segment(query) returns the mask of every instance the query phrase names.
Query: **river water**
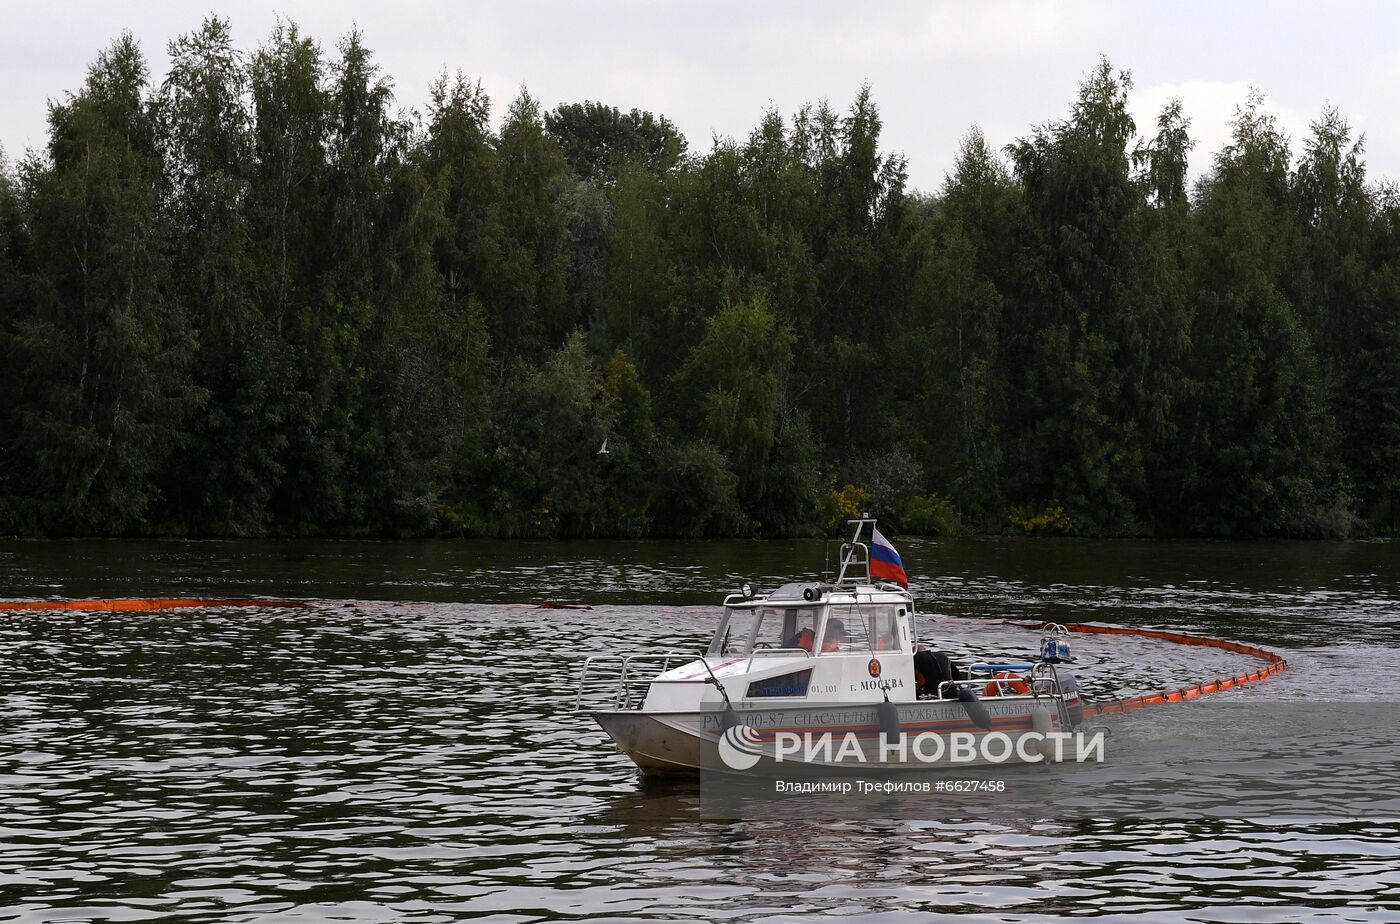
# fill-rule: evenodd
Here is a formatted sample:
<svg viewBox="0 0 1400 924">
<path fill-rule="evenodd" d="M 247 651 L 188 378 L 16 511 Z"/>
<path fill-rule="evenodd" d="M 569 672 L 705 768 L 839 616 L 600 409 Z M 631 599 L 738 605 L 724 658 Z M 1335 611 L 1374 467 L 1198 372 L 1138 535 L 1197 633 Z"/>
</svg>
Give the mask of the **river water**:
<svg viewBox="0 0 1400 924">
<path fill-rule="evenodd" d="M 941 915 L 1000 921 L 1082 916 L 1124 921 L 1400 921 L 1400 822 L 1389 816 L 1135 818 L 1120 811 L 1093 817 L 839 819 L 707 818 L 697 784 L 645 782 L 573 706 L 573 675 L 582 656 L 616 647 L 701 646 L 721 595 L 748 578 L 763 586 L 816 575 L 833 551 L 826 543 L 493 543 L 0 541 L 0 597 L 265 596 L 309 601 L 308 609 L 195 609 L 146 614 L 0 613 L 0 921 L 496 921 L 677 919 L 778 922 L 826 913 L 887 922 Z M 1400 697 L 1400 545 L 1393 543 L 1174 543 L 1008 540 L 900 541 L 921 606 L 921 634 L 963 652 L 1030 650 L 1038 637 L 999 625 L 1002 618 L 1153 625 L 1236 639 L 1282 652 L 1290 668 L 1275 679 L 1200 701 L 1135 713 L 1138 731 L 1190 723 L 1198 740 L 1228 742 L 1241 736 L 1219 709 L 1350 699 L 1380 709 Z M 1259 665 L 1221 652 L 1094 637 L 1075 640 L 1087 694 L 1102 697 L 1180 685 Z M 591 605 L 591 610 L 538 609 L 544 600 Z"/>
</svg>

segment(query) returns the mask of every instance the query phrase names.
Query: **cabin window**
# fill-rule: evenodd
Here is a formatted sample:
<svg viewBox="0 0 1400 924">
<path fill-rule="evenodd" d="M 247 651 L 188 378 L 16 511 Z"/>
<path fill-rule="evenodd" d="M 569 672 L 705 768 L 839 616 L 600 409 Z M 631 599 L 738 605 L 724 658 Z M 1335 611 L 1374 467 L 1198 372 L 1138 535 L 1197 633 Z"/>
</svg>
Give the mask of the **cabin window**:
<svg viewBox="0 0 1400 924">
<path fill-rule="evenodd" d="M 832 606 L 824 634 L 825 643 L 821 649 L 826 652 L 879 651 L 899 651 L 908 648 L 908 640 L 900 635 L 900 607 L 893 605 L 880 605 L 863 604 L 851 606 Z"/>
<path fill-rule="evenodd" d="M 807 695 L 812 669 L 808 668 L 803 670 L 754 681 L 750 683 L 747 692 L 747 698 L 770 697 L 801 697 Z"/>
<path fill-rule="evenodd" d="M 835 653 L 870 650 L 867 621 L 863 613 L 871 608 L 867 606 L 831 606 L 823 633 L 823 644 L 820 649 L 826 653 Z"/>
<path fill-rule="evenodd" d="M 779 608 L 765 608 L 762 612 L 762 621 L 758 632 L 755 637 L 755 650 L 767 649 L 796 649 L 811 650 L 817 626 L 818 609 L 813 607 L 783 607 Z"/>
<path fill-rule="evenodd" d="M 884 650 L 895 651 L 901 650 L 904 646 L 900 633 L 898 614 L 901 610 L 893 605 L 883 605 L 871 608 L 867 608 L 869 612 L 869 635 L 872 640 L 874 649 L 878 651 Z"/>
<path fill-rule="evenodd" d="M 794 649 L 812 650 L 816 633 L 819 611 L 818 607 L 732 607 L 727 610 L 708 651 L 710 656 L 743 656 L 767 650 Z"/>
</svg>

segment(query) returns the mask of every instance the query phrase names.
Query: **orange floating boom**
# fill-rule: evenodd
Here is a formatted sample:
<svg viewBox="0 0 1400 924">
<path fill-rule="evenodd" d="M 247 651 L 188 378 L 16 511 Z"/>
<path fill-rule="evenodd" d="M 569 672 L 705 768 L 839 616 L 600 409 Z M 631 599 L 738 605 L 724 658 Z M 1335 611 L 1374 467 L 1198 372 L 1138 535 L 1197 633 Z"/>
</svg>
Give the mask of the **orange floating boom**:
<svg viewBox="0 0 1400 924">
<path fill-rule="evenodd" d="M 1005 624 L 1026 628 L 1049 630 L 1058 625 L 1071 632 L 1081 633 L 1129 635 L 1158 639 L 1184 645 L 1216 648 L 1259 658 L 1268 663 L 1264 669 L 1221 679 L 1206 681 L 1175 690 L 1161 691 L 1130 697 L 1085 704 L 1086 717 L 1111 713 L 1126 712 L 1149 705 L 1186 700 L 1253 682 L 1261 681 L 1286 669 L 1287 663 L 1280 655 L 1262 648 L 1231 641 L 1162 630 L 1074 623 L 1066 624 L 1023 622 L 1004 620 Z"/>
<path fill-rule="evenodd" d="M 141 612 L 187 608 L 246 607 L 303 608 L 308 604 L 300 601 L 257 599 L 154 598 L 137 599 L 122 599 L 29 600 L 9 601 L 0 601 L 0 611 L 76 611 L 99 612 Z"/>
</svg>

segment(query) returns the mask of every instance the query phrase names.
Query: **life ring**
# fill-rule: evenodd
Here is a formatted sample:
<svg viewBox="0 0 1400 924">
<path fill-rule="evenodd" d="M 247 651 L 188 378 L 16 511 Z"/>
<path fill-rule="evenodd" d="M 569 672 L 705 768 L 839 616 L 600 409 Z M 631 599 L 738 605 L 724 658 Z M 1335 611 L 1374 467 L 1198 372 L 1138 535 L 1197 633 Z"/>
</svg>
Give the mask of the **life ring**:
<svg viewBox="0 0 1400 924">
<path fill-rule="evenodd" d="M 993 680 L 986 684 L 983 691 L 983 697 L 990 697 L 1002 695 L 1004 689 L 1008 695 L 1022 695 L 1031 693 L 1030 685 L 1019 674 L 1009 671 L 1003 671 L 996 674 Z"/>
</svg>

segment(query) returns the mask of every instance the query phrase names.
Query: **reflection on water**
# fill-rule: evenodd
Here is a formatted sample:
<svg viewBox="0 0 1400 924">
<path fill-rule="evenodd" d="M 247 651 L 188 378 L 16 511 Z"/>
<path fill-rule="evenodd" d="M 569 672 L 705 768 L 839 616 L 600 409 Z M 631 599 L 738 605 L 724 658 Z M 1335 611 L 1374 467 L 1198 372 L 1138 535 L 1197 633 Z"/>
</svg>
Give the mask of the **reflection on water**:
<svg viewBox="0 0 1400 924">
<path fill-rule="evenodd" d="M 899 920 L 930 910 L 1012 919 L 1078 914 L 1137 920 L 1371 920 L 1400 918 L 1400 824 L 1382 821 L 1112 821 L 906 819 L 902 821 L 704 821 L 696 784 L 646 785 L 596 729 L 569 713 L 577 657 L 613 644 L 699 647 L 714 610 L 701 606 L 745 576 L 772 581 L 821 561 L 821 543 L 706 544 L 0 543 L 0 596 L 226 593 L 313 597 L 310 610 L 206 610 L 134 615 L 0 613 L 0 920 L 445 921 L 484 915 L 512 921 L 550 918 L 784 920 L 823 911 Z M 957 653 L 1032 650 L 1037 634 L 999 625 L 1000 617 L 1104 620 L 1206 631 L 1282 649 L 1291 668 L 1274 681 L 1222 695 L 1235 702 L 1313 699 L 1324 693 L 1379 700 L 1400 694 L 1395 621 L 1400 612 L 1400 549 L 1388 544 L 907 543 L 900 544 L 922 590 L 922 635 Z M 1208 677 L 1240 663 L 1231 653 L 1100 637 L 1074 639 L 1088 693 L 1134 692 Z M 594 610 L 543 610 L 519 603 L 547 598 L 593 602 Z"/>
</svg>

